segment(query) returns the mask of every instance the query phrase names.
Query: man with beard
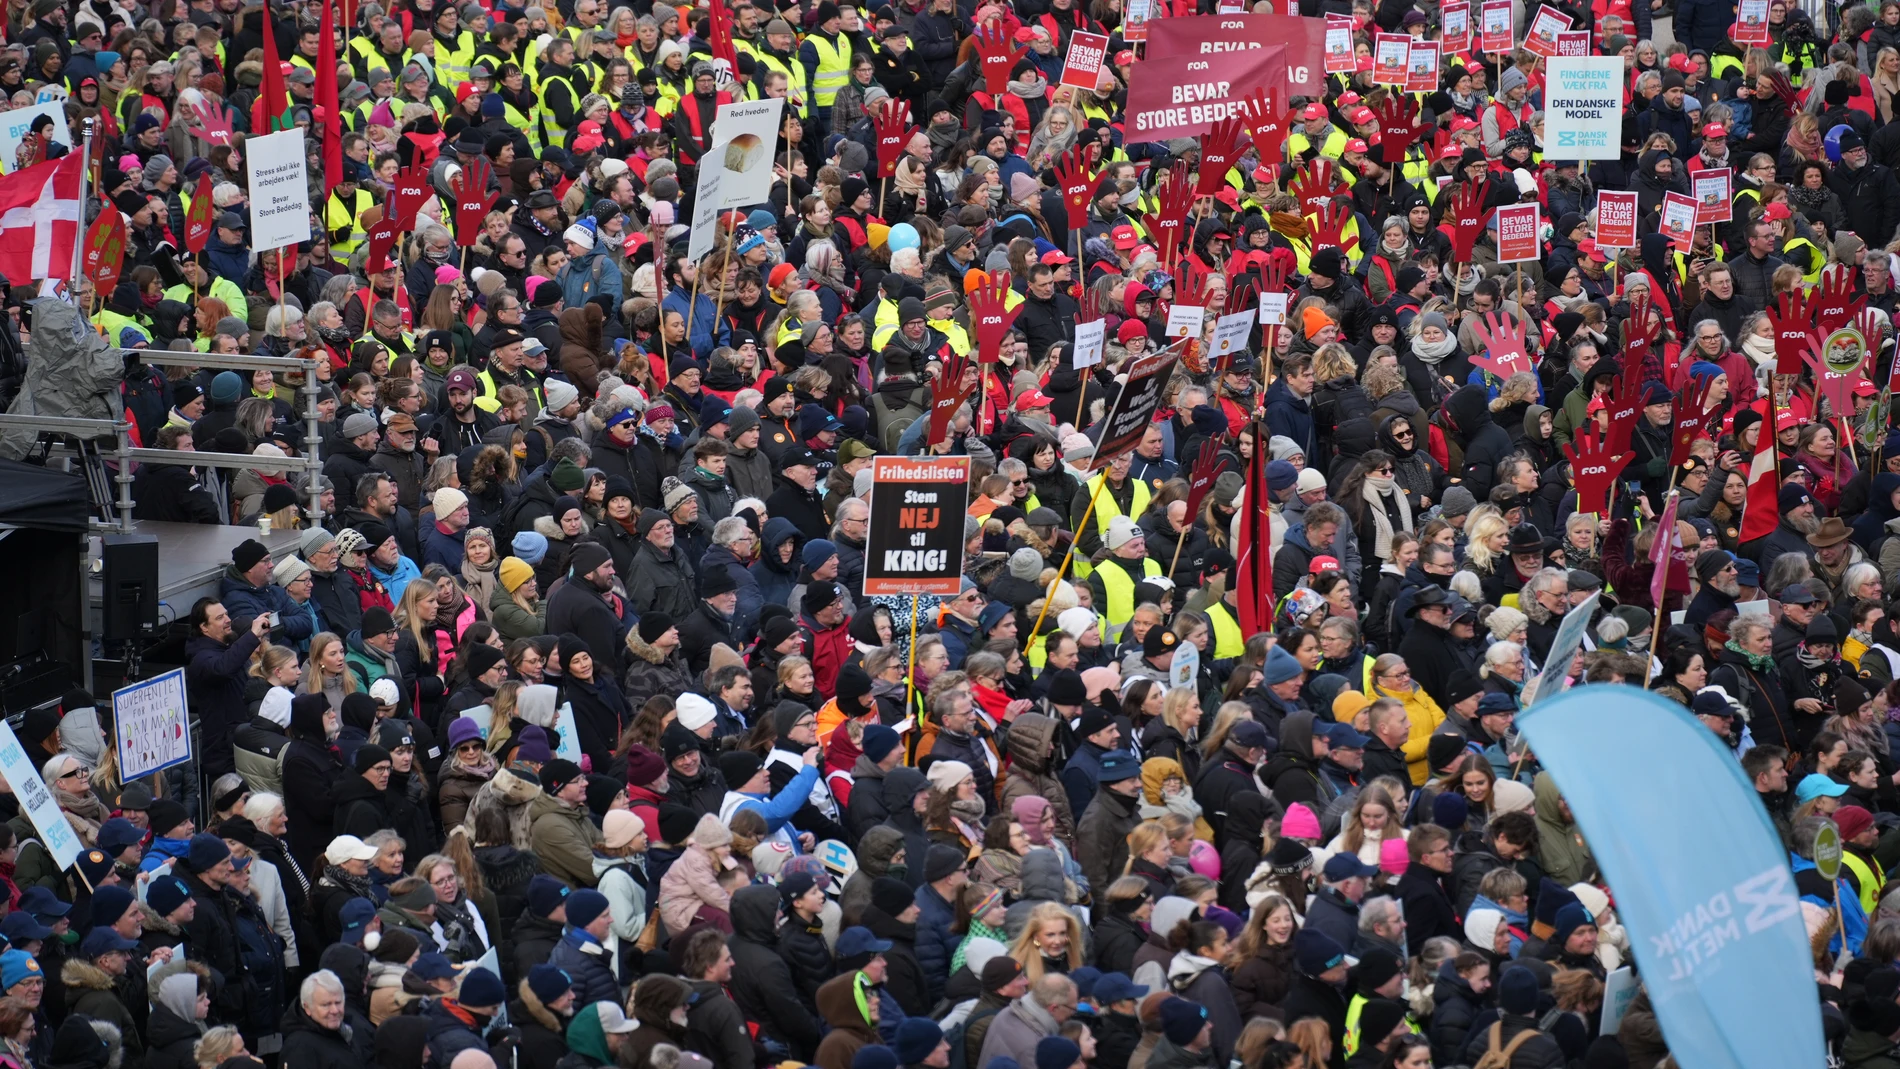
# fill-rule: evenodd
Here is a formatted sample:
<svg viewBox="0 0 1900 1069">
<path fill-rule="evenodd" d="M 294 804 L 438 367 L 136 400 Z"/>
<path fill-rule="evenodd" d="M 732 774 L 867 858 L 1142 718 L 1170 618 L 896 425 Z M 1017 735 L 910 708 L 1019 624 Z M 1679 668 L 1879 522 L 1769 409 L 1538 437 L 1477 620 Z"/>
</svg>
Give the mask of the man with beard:
<svg viewBox="0 0 1900 1069">
<path fill-rule="evenodd" d="M 449 410 L 444 416 L 433 421 L 425 441 L 434 443 L 437 455 L 456 455 L 469 448 L 481 446 L 487 433 L 499 426 L 499 419 L 489 411 L 482 410 L 476 403 L 477 392 L 480 388 L 476 374 L 467 366 L 458 366 L 447 375 L 444 388 Z"/>
<path fill-rule="evenodd" d="M 1724 550 L 1712 549 L 1701 552 L 1694 561 L 1694 571 L 1701 586 L 1696 596 L 1685 609 L 1684 623 L 1700 632 L 1711 616 L 1719 612 L 1735 608 L 1740 591 L 1738 572 L 1734 558 Z"/>
<path fill-rule="evenodd" d="M 1815 514 L 1814 501 L 1802 485 L 1790 482 L 1782 485 L 1777 499 L 1781 520 L 1772 532 L 1758 541 L 1743 546 L 1743 555 L 1751 557 L 1766 571 L 1780 555 L 1797 552 L 1812 558 L 1813 550 L 1806 538 L 1820 529 L 1821 522 Z"/>
<path fill-rule="evenodd" d="M 1570 609 L 1569 590 L 1569 573 L 1561 569 L 1547 567 L 1537 571 L 1528 578 L 1519 592 L 1519 607 L 1527 616 L 1527 645 L 1535 661 L 1542 663 L 1548 654 L 1563 616 Z"/>
<path fill-rule="evenodd" d="M 1866 555 L 1852 539 L 1852 532 L 1839 516 L 1822 520 L 1816 530 L 1806 536 L 1813 559 L 1814 575 L 1835 592 L 1841 591 L 1844 574 L 1849 567 L 1867 559 Z"/>
<path fill-rule="evenodd" d="M 579 543 L 570 559 L 571 577 L 555 585 L 548 599 L 547 634 L 574 633 L 587 642 L 596 659 L 612 678 L 619 679 L 624 669 L 623 639 L 628 628 L 625 603 L 615 592 L 615 575 L 611 555 L 605 547 L 591 541 Z"/>
<path fill-rule="evenodd" d="M 524 365 L 523 345 L 526 339 L 517 329 L 506 328 L 497 332 L 492 339 L 487 368 L 475 375 L 476 389 L 474 405 L 486 413 L 495 413 L 500 406 L 499 395 L 500 388 L 507 385 L 517 385 L 529 395 L 528 408 L 531 416 L 543 406 L 542 377 Z M 508 303 L 516 312 L 520 310 L 520 299 L 510 296 L 497 297 L 497 305 Z"/>
</svg>

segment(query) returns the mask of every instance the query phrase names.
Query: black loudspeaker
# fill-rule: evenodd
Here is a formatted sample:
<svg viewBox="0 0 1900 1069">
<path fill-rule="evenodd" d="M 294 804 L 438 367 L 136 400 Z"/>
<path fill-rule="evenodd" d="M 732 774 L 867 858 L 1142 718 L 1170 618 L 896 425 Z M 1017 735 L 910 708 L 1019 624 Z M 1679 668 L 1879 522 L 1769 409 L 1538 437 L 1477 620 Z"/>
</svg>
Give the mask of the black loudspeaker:
<svg viewBox="0 0 1900 1069">
<path fill-rule="evenodd" d="M 102 638 L 107 641 L 133 640 L 157 628 L 159 600 L 158 538 L 147 535 L 104 535 L 102 541 Z"/>
</svg>

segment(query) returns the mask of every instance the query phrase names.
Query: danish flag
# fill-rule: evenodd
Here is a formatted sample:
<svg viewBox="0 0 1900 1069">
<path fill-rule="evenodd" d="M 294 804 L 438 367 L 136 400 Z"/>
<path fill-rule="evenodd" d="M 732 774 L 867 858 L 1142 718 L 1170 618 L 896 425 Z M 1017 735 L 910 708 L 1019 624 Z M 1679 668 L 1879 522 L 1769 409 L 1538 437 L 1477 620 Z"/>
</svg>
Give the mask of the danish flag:
<svg viewBox="0 0 1900 1069">
<path fill-rule="evenodd" d="M 80 192 L 85 160 L 81 153 L 71 153 L 59 159 L 38 164 L 0 178 L 0 272 L 19 283 L 29 279 L 68 279 L 82 230 Z"/>
</svg>

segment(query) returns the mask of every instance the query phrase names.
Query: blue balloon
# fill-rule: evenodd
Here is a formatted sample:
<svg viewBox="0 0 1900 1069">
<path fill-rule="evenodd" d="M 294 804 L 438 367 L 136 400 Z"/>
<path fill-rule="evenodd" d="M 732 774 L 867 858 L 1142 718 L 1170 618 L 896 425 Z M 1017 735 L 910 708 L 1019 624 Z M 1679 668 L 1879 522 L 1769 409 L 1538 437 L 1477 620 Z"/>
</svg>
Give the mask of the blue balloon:
<svg viewBox="0 0 1900 1069">
<path fill-rule="evenodd" d="M 920 237 L 914 226 L 908 223 L 899 223 L 891 228 L 887 238 L 888 249 L 893 253 L 901 249 L 909 248 L 914 249 L 920 246 Z"/>
</svg>

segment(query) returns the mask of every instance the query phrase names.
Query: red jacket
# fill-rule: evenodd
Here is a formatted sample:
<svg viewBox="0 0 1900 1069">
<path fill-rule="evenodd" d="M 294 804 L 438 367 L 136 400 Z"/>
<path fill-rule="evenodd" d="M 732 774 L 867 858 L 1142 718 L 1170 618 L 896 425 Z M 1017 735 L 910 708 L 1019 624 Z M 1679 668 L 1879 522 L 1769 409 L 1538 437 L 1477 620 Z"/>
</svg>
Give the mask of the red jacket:
<svg viewBox="0 0 1900 1069">
<path fill-rule="evenodd" d="M 811 662 L 814 671 L 816 691 L 828 700 L 834 697 L 837 677 L 854 647 L 854 641 L 848 633 L 848 619 L 829 629 L 823 629 L 810 617 L 801 615 L 799 619 L 800 632 L 804 639 L 804 653 Z"/>
</svg>

